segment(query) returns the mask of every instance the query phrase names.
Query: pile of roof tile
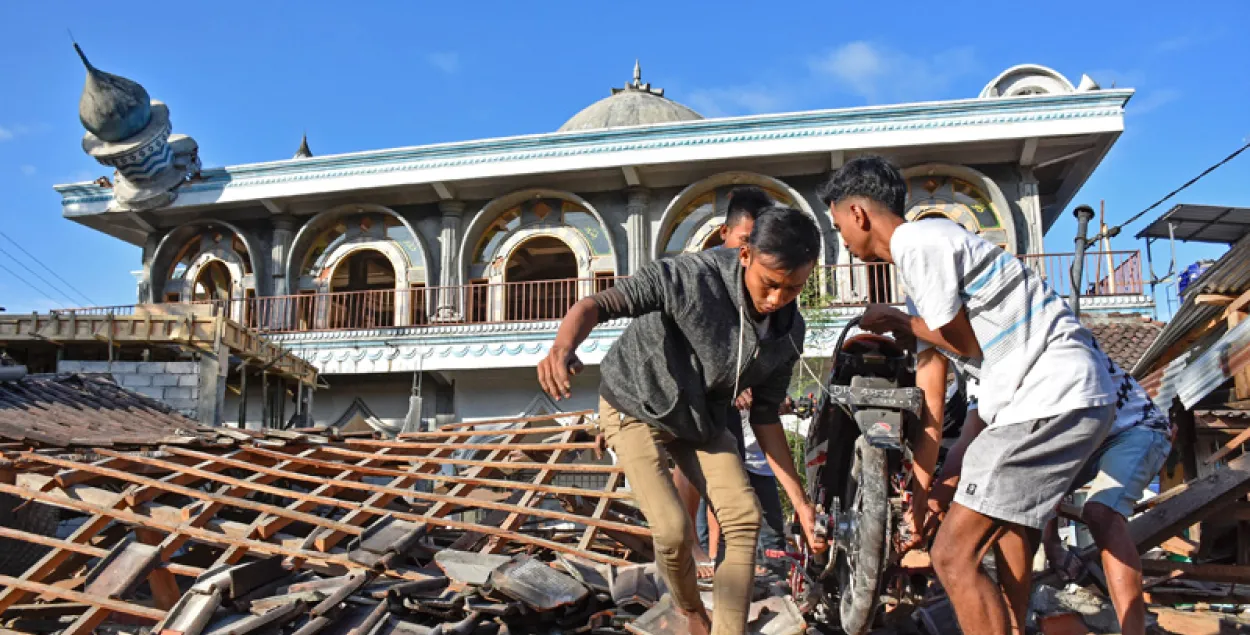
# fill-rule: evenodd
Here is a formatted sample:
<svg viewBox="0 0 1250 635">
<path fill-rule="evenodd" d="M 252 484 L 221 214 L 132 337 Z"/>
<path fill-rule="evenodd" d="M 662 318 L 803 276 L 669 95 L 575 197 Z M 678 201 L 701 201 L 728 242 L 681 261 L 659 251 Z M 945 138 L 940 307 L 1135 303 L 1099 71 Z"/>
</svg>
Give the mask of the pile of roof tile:
<svg viewBox="0 0 1250 635">
<path fill-rule="evenodd" d="M 245 432 L 225 429 L 197 430 L 194 443 L 166 443 L 141 447 L 60 447 L 9 436 L 0 472 L 0 628 L 27 633 L 158 632 L 187 635 L 265 632 L 357 634 L 390 633 L 686 633 L 653 569 L 650 533 L 624 485 L 623 474 L 596 440 L 585 412 L 568 415 L 460 424 L 394 439 L 344 438 L 331 430 Z M 780 586 L 762 584 L 753 629 L 762 633 L 802 633 L 803 620 Z"/>
</svg>

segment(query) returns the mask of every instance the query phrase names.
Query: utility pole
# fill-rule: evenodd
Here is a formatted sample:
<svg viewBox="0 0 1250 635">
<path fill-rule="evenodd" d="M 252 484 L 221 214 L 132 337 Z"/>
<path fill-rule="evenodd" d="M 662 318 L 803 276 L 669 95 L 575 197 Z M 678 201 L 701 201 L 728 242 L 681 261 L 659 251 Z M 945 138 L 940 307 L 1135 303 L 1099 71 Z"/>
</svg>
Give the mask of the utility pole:
<svg viewBox="0 0 1250 635">
<path fill-rule="evenodd" d="M 1071 272 L 1070 309 L 1079 320 L 1080 312 L 1080 298 L 1082 285 L 1083 267 L 1083 261 L 1086 249 L 1090 242 L 1087 238 L 1087 230 L 1089 222 L 1094 216 L 1094 210 L 1089 205 L 1080 205 L 1073 211 L 1078 223 L 1077 234 L 1075 238 L 1075 256 Z"/>
</svg>

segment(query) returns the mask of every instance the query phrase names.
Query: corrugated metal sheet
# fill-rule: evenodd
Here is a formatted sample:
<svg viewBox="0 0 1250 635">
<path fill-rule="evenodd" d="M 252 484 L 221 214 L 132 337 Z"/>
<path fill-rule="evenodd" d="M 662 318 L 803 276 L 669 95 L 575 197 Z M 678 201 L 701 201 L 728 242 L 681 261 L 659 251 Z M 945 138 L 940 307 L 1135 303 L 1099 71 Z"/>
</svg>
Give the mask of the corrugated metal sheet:
<svg viewBox="0 0 1250 635">
<path fill-rule="evenodd" d="M 1196 327 L 1206 323 L 1222 314 L 1225 307 L 1195 304 L 1198 294 L 1222 294 L 1229 295 L 1240 294 L 1250 287 L 1250 236 L 1246 236 L 1189 286 L 1183 303 L 1172 319 L 1133 368 L 1132 375 L 1139 377 L 1155 366 L 1164 352 Z"/>
<path fill-rule="evenodd" d="M 1250 364 L 1250 320 L 1245 320 L 1228 332 L 1198 358 L 1188 365 L 1177 379 L 1177 394 L 1186 408 L 1191 408 L 1207 395 L 1218 388 Z"/>
</svg>

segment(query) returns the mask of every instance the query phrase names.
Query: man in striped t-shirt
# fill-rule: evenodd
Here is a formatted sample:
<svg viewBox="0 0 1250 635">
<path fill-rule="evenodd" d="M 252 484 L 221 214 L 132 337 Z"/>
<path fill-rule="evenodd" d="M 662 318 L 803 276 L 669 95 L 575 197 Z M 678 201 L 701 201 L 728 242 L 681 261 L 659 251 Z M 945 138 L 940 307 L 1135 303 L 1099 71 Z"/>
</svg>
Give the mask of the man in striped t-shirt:
<svg viewBox="0 0 1250 635">
<path fill-rule="evenodd" d="M 880 304 L 869 307 L 860 323 L 863 329 L 907 335 L 965 358 L 981 360 L 980 415 L 988 426 L 968 447 L 955 500 L 937 534 L 932 551 L 934 567 L 950 597 L 964 634 L 1006 634 L 1016 623 L 1022 632 L 1030 581 L 1029 558 L 1037 547 L 1041 528 L 1108 431 L 1114 415 L 1115 392 L 1105 368 L 1095 359 L 1091 336 L 1044 281 L 1012 255 L 947 219 L 905 221 L 907 185 L 899 169 L 880 157 L 860 157 L 846 163 L 820 192 L 848 249 L 865 262 L 893 262 L 917 316 Z M 941 415 L 927 408 L 925 434 L 914 444 L 916 488 L 930 486 L 941 433 Z M 918 359 L 917 385 L 926 390 L 945 383 L 946 364 Z M 980 568 L 980 552 L 995 535 L 1004 561 L 997 564 L 1002 590 Z M 918 492 L 912 506 L 912 527 L 923 528 L 928 492 Z"/>
</svg>

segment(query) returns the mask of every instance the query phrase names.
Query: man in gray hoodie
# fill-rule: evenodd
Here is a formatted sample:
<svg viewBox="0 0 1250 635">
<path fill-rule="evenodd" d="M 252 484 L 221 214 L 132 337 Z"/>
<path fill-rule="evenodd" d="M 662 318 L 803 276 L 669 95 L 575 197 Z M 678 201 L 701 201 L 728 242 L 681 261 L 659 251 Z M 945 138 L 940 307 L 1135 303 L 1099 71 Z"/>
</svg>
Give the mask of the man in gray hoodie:
<svg viewBox="0 0 1250 635">
<path fill-rule="evenodd" d="M 542 388 L 555 399 L 570 397 L 570 375 L 581 367 L 575 351 L 598 323 L 624 316 L 635 318 L 603 360 L 599 426 L 614 451 L 653 533 L 657 563 L 671 590 L 675 605 L 688 616 L 692 633 L 743 634 L 752 590 L 760 511 L 729 425 L 741 425 L 732 401 L 748 387 L 754 392 L 750 418 L 763 451 L 789 470 L 777 477 L 790 496 L 810 545 L 820 551 L 825 545 L 814 533 L 815 513 L 799 482 L 780 421 L 779 410 L 803 346 L 805 327 L 795 301 L 819 258 L 819 229 L 814 221 L 796 210 L 773 206 L 760 214 L 747 244 L 737 250 L 712 250 L 653 262 L 613 288 L 577 302 L 565 316 L 549 354 L 537 367 Z M 695 485 L 720 520 L 726 554 L 714 577 L 714 619 L 709 619 L 697 589 L 690 519 L 673 485 L 668 463 L 670 457 Z"/>
</svg>

